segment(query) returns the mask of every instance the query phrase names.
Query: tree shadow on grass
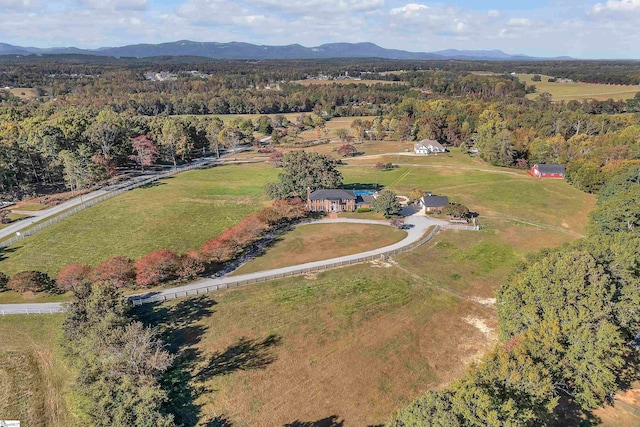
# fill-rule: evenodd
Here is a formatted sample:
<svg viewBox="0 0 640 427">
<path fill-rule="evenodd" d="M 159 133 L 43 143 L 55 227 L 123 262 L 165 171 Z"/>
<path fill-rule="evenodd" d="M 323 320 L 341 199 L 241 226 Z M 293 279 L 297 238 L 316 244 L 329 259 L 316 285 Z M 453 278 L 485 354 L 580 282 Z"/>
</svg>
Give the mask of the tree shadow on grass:
<svg viewBox="0 0 640 427">
<path fill-rule="evenodd" d="M 198 425 L 202 420 L 202 406 L 194 402 L 204 393 L 212 392 L 204 387 L 205 381 L 217 376 L 230 374 L 236 371 L 243 370 L 263 369 L 277 359 L 270 348 L 280 344 L 281 338 L 275 335 L 270 335 L 263 340 L 241 338 L 234 344 L 223 351 L 215 353 L 205 358 L 196 347 L 208 328 L 200 324 L 200 320 L 212 316 L 216 311 L 212 308 L 218 303 L 210 297 L 202 296 L 185 299 L 174 305 L 162 303 L 144 305 L 136 308 L 134 314 L 137 319 L 148 325 L 159 329 L 163 341 L 167 343 L 169 349 L 176 357 L 173 364 L 160 381 L 162 388 L 167 391 L 168 400 L 165 410 L 174 415 L 176 424 L 190 427 Z M 233 424 L 223 416 L 218 416 L 205 422 L 205 426 L 228 427 Z"/>
<path fill-rule="evenodd" d="M 290 423 L 284 425 L 284 427 L 343 427 L 344 421 L 340 419 L 337 415 L 333 415 L 316 421 L 303 421 L 297 420 Z"/>
<path fill-rule="evenodd" d="M 168 348 L 176 357 L 173 364 L 165 373 L 161 381 L 162 388 L 168 392 L 168 402 L 165 409 L 175 417 L 176 424 L 190 427 L 198 424 L 201 414 L 201 406 L 195 403 L 196 399 L 205 391 L 194 379 L 193 372 L 201 358 L 200 351 L 194 347 L 202 338 L 207 328 L 195 322 L 215 314 L 213 307 L 218 303 L 206 295 L 182 300 L 178 304 L 170 306 L 161 303 L 144 305 L 137 308 L 134 314 L 139 320 L 148 325 L 159 329 L 163 340 L 167 344 Z"/>
<path fill-rule="evenodd" d="M 13 253 L 17 251 L 20 247 L 12 247 L 10 248 L 0 247 L 0 262 L 7 259 L 7 254 Z"/>
<path fill-rule="evenodd" d="M 276 357 L 272 352 L 271 347 L 281 344 L 281 337 L 273 334 L 262 340 L 250 339 L 243 337 L 224 351 L 213 354 L 205 365 L 196 375 L 199 381 L 205 381 L 210 378 L 222 375 L 227 375 L 239 370 L 247 370 L 262 369 L 275 361 Z"/>
<path fill-rule="evenodd" d="M 558 406 L 554 409 L 554 415 L 555 419 L 549 423 L 549 426 L 554 427 L 585 427 L 596 426 L 600 424 L 599 418 L 589 411 L 584 410 L 570 398 L 564 395 L 561 395 Z"/>
</svg>

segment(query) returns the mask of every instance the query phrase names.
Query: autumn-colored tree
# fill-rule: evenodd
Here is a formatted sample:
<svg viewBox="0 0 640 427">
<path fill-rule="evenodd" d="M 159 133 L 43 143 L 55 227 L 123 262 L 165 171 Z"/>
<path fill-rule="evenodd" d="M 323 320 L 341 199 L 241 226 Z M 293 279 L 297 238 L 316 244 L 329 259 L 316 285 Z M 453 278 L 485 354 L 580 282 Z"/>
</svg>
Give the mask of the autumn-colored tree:
<svg viewBox="0 0 640 427">
<path fill-rule="evenodd" d="M 274 151 L 269 157 L 269 162 L 273 164 L 274 166 L 279 167 L 282 165 L 283 157 L 284 159 L 283 153 L 278 151 Z"/>
<path fill-rule="evenodd" d="M 263 233 L 268 227 L 268 225 L 260 219 L 258 215 L 252 215 L 242 219 L 239 223 L 229 229 L 231 235 L 231 239 L 234 243 L 237 249 L 242 248 L 251 243 Z"/>
<path fill-rule="evenodd" d="M 358 152 L 356 147 L 350 144 L 345 144 L 338 148 L 337 152 L 344 157 L 351 156 L 355 156 Z"/>
<path fill-rule="evenodd" d="M 308 209 L 306 204 L 299 196 L 294 198 L 276 200 L 273 205 L 272 208 L 282 219 L 287 220 L 292 220 L 305 217 L 308 213 Z"/>
<path fill-rule="evenodd" d="M 259 220 L 271 226 L 276 225 L 280 223 L 283 219 L 282 213 L 272 208 L 266 208 L 257 213 Z"/>
<path fill-rule="evenodd" d="M 175 252 L 168 250 L 159 250 L 150 253 L 141 258 L 135 263 L 136 275 L 136 283 L 141 286 L 150 286 L 159 284 L 175 277 L 180 264 L 180 258 Z"/>
<path fill-rule="evenodd" d="M 80 286 L 88 283 L 91 271 L 91 267 L 85 264 L 68 264 L 59 271 L 56 277 L 56 284 L 58 288 L 65 291 L 69 291 L 77 288 Z"/>
<path fill-rule="evenodd" d="M 423 197 L 426 193 L 426 192 L 420 189 L 416 188 L 413 188 L 409 193 L 409 199 L 415 201 L 417 201 Z"/>
<path fill-rule="evenodd" d="M 100 282 L 107 282 L 118 288 L 132 285 L 135 281 L 136 277 L 136 272 L 134 262 L 129 258 L 122 256 L 118 256 L 110 258 L 93 268 L 90 274 L 90 278 L 93 283 Z"/>
<path fill-rule="evenodd" d="M 142 135 L 132 140 L 132 149 L 137 154 L 129 156 L 131 160 L 133 160 L 141 166 L 141 170 L 144 171 L 144 167 L 153 165 L 160 155 L 159 149 L 158 148 L 148 135 Z"/>
<path fill-rule="evenodd" d="M 211 262 L 223 263 L 229 261 L 235 255 L 236 249 L 234 243 L 227 237 L 219 236 L 209 240 L 203 244 L 201 250 Z"/>
<path fill-rule="evenodd" d="M 7 284 L 7 288 L 21 293 L 28 292 L 40 292 L 53 289 L 53 282 L 49 276 L 45 273 L 37 271 L 25 271 L 18 273 L 10 278 Z"/>
<path fill-rule="evenodd" d="M 206 269 L 206 256 L 201 251 L 193 250 L 180 256 L 179 266 L 176 272 L 177 276 L 182 279 L 192 279 L 202 274 Z"/>
</svg>

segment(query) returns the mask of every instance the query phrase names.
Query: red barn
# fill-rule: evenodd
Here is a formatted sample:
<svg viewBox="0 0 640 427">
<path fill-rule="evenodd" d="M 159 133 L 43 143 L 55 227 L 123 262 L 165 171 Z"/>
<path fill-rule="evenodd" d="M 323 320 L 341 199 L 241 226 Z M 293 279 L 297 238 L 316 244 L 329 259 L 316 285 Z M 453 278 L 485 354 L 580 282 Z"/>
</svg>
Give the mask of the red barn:
<svg viewBox="0 0 640 427">
<path fill-rule="evenodd" d="M 532 175 L 539 178 L 549 178 L 564 179 L 565 175 L 565 169 L 564 165 L 552 164 L 535 164 L 531 170 Z"/>
</svg>

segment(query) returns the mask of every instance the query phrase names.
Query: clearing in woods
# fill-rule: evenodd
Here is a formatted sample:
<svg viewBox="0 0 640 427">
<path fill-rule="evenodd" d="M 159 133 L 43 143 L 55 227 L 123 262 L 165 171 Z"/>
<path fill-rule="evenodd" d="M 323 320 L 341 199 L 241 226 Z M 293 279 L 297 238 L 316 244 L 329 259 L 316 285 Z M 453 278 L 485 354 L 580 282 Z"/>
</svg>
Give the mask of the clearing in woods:
<svg viewBox="0 0 640 427">
<path fill-rule="evenodd" d="M 640 85 L 616 85 L 574 82 L 569 83 L 553 82 L 548 82 L 549 76 L 541 75 L 541 82 L 535 82 L 531 80 L 534 74 L 517 74 L 516 76 L 519 80 L 528 85 L 534 85 L 537 89 L 536 93 L 526 95 L 530 99 L 534 99 L 542 93 L 551 93 L 553 101 L 568 101 L 575 100 L 580 101 L 588 99 L 605 100 L 609 99 L 618 100 L 624 100 L 632 98 L 640 91 Z"/>
</svg>

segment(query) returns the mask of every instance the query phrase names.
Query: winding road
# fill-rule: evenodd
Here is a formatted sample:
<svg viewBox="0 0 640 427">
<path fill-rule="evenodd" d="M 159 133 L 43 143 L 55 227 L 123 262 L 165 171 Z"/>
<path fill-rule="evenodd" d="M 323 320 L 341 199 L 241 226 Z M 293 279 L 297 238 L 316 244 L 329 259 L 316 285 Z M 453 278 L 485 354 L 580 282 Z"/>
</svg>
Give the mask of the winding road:
<svg viewBox="0 0 640 427">
<path fill-rule="evenodd" d="M 380 255 L 398 249 L 404 248 L 420 240 L 429 228 L 436 225 L 446 225 L 446 221 L 438 220 L 410 211 L 404 211 L 408 215 L 405 220 L 405 224 L 409 225 L 406 237 L 397 243 L 385 247 L 350 255 L 302 264 L 241 275 L 233 276 L 226 275 L 219 278 L 203 278 L 187 285 L 127 296 L 131 300 L 136 300 L 148 298 L 161 299 L 165 297 L 173 296 L 177 293 L 191 294 L 190 291 L 210 287 L 215 288 L 237 282 L 248 280 L 257 280 L 279 275 L 292 275 L 305 272 L 309 269 L 325 266 L 341 262 L 355 261 L 364 257 Z M 0 304 L 0 314 L 54 313 L 63 312 L 63 303 L 28 303 L 24 304 Z M 390 226 L 388 222 L 371 220 L 339 218 L 311 222 L 307 224 L 328 223 L 339 223 L 382 224 Z"/>
</svg>

